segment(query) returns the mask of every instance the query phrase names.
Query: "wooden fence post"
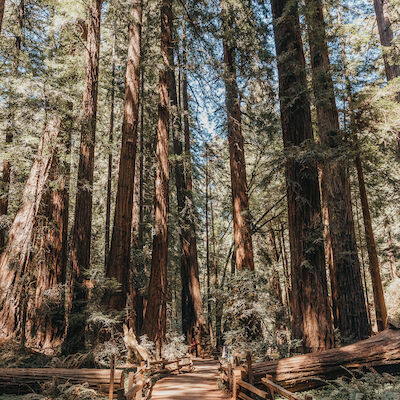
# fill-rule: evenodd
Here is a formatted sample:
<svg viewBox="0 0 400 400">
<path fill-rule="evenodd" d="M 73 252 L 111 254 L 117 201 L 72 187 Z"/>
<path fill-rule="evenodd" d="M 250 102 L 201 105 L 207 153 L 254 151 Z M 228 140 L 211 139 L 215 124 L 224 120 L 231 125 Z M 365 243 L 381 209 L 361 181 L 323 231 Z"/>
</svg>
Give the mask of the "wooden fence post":
<svg viewBox="0 0 400 400">
<path fill-rule="evenodd" d="M 253 385 L 254 383 L 254 377 L 252 364 L 252 360 L 251 353 L 249 352 L 247 352 L 246 357 L 247 367 L 248 371 L 248 375 L 249 383 Z"/>
<path fill-rule="evenodd" d="M 113 400 L 114 392 L 114 386 L 115 368 L 115 363 L 116 359 L 115 354 L 114 354 L 111 359 L 110 372 L 110 376 L 109 395 L 109 400 Z"/>
</svg>

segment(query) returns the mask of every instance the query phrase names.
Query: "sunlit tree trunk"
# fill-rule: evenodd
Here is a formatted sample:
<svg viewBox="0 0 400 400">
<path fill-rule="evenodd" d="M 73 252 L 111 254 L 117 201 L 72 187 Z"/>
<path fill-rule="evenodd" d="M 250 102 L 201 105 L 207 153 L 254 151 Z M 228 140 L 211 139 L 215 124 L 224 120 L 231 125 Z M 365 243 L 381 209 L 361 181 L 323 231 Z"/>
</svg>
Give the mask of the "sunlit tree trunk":
<svg viewBox="0 0 400 400">
<path fill-rule="evenodd" d="M 233 19 L 230 15 L 228 0 L 222 0 L 222 19 L 224 63 L 224 84 L 225 82 L 228 136 L 230 159 L 232 202 L 233 221 L 235 246 L 235 259 L 236 267 L 239 271 L 243 269 L 254 270 L 254 261 L 249 209 L 248 191 L 246 173 L 246 167 L 244 149 L 244 141 L 242 132 L 240 102 L 237 80 L 236 65 L 236 51 L 232 36 L 232 29 Z"/>
<path fill-rule="evenodd" d="M 129 30 L 129 42 L 127 67 L 125 81 L 126 85 L 124 115 L 122 131 L 122 143 L 120 159 L 116 201 L 113 231 L 110 252 L 107 265 L 107 277 L 115 279 L 121 285 L 119 292 L 106 295 L 107 305 L 111 308 L 121 311 L 125 307 L 128 293 L 135 289 L 129 285 L 130 267 L 133 199 L 137 137 L 137 132 L 139 117 L 140 66 L 141 36 L 142 15 L 141 2 L 137 0 L 132 0 L 131 19 Z"/>
<path fill-rule="evenodd" d="M 68 300 L 68 313 L 74 317 L 69 319 L 68 331 L 63 351 L 68 354 L 77 352 L 83 349 L 85 344 L 85 337 L 84 333 L 86 321 L 85 307 L 86 291 L 84 286 L 83 271 L 90 269 L 90 260 L 92 217 L 92 196 L 94 169 L 94 150 L 95 146 L 98 84 L 99 57 L 100 43 L 100 29 L 102 0 L 91 0 L 88 10 L 88 35 L 86 45 L 87 52 L 86 59 L 85 81 L 81 122 L 81 137 L 76 198 L 75 207 L 74 225 L 72 231 L 71 256 L 71 265 Z"/>
<path fill-rule="evenodd" d="M 33 229 L 52 162 L 58 136 L 60 129 L 61 119 L 56 115 L 47 125 L 40 141 L 36 157 L 31 169 L 22 197 L 21 206 L 16 215 L 10 229 L 8 239 L 4 250 L 0 258 L 0 336 L 4 337 L 19 336 L 23 333 L 27 300 L 28 277 L 25 273 L 29 260 Z"/>
<path fill-rule="evenodd" d="M 28 267 L 32 280 L 30 287 L 34 287 L 34 294 L 28 299 L 25 333 L 28 347 L 38 348 L 42 352 L 51 354 L 55 352 L 62 341 L 65 331 L 65 289 L 68 255 L 68 227 L 69 205 L 70 155 L 71 132 L 73 127 L 72 116 L 72 103 L 67 103 L 65 109 L 60 111 L 64 114 L 53 159 L 50 169 L 47 188 L 45 190 L 37 219 L 35 247 Z"/>
<path fill-rule="evenodd" d="M 333 158 L 323 160 L 321 179 L 322 196 L 326 206 L 330 242 L 332 247 L 331 262 L 331 283 L 335 321 L 342 335 L 346 337 L 352 336 L 358 339 L 367 338 L 371 332 L 366 309 L 355 233 L 348 171 L 342 160 Z M 343 144 L 335 98 L 333 82 L 331 77 L 329 55 L 326 38 L 324 18 L 321 0 L 306 0 L 306 6 L 305 10 L 310 47 L 313 85 L 317 114 L 318 130 L 322 146 L 334 152 Z"/>
<path fill-rule="evenodd" d="M 332 318 L 329 305 L 322 234 L 322 225 L 318 175 L 316 163 L 308 158 L 300 160 L 293 152 L 297 147 L 306 148 L 313 139 L 309 99 L 305 90 L 307 86 L 305 71 L 305 63 L 298 15 L 297 2 L 286 0 L 272 0 L 272 8 L 279 77 L 279 91 L 284 147 L 287 155 L 286 166 L 286 179 L 288 187 L 288 201 L 289 233 L 291 257 L 291 279 L 292 283 L 291 308 L 293 319 L 292 330 L 295 338 L 303 339 L 303 350 L 308 351 L 317 351 L 333 347 L 334 343 Z"/>
<path fill-rule="evenodd" d="M 170 67 L 169 52 L 172 45 L 172 0 L 162 0 L 161 7 L 161 53 L 163 61 L 159 77 L 159 96 L 156 155 L 157 161 L 155 196 L 155 233 L 153 239 L 153 245 L 148 300 L 143 330 L 156 345 L 156 349 L 160 354 L 162 345 L 165 341 L 166 325 L 167 268 L 168 244 L 168 217 L 169 195 L 168 185 L 169 181 L 168 142 L 169 134 L 169 95 L 168 91 L 170 86 Z"/>
</svg>

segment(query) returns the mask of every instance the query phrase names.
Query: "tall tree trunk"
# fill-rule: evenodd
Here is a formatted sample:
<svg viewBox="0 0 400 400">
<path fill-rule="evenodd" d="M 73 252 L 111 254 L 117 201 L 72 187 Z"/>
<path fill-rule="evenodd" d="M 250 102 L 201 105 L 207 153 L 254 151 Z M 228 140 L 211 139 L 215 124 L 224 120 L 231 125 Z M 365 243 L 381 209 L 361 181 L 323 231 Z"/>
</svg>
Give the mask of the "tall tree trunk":
<svg viewBox="0 0 400 400">
<path fill-rule="evenodd" d="M 84 284 L 83 271 L 90 269 L 90 260 L 92 217 L 92 196 L 94 169 L 94 150 L 95 144 L 98 86 L 99 53 L 100 47 L 100 29 L 102 0 L 91 0 L 88 10 L 88 36 L 86 45 L 87 51 L 86 59 L 85 84 L 83 98 L 83 107 L 81 121 L 81 138 L 74 222 L 72 233 L 71 256 L 71 265 L 68 300 L 68 312 L 74 318 L 69 318 L 69 325 L 63 351 L 68 354 L 77 352 L 83 349 L 85 344 L 85 337 L 84 333 L 86 321 L 85 305 L 87 296 Z"/>
<path fill-rule="evenodd" d="M 291 256 L 291 275 L 292 285 L 291 308 L 293 319 L 293 336 L 302 339 L 304 351 L 318 351 L 334 346 L 333 325 L 329 305 L 322 234 L 321 210 L 317 168 L 316 163 L 308 158 L 300 160 L 293 152 L 297 148 L 306 148 L 308 142 L 313 142 L 313 135 L 309 100 L 305 88 L 307 87 L 304 56 L 299 23 L 297 2 L 286 0 L 272 0 L 272 8 L 279 77 L 279 89 L 284 147 L 287 155 L 286 174 L 288 197 L 289 232 Z"/>
<path fill-rule="evenodd" d="M 0 337 L 20 336 L 24 327 L 23 322 L 25 318 L 24 313 L 26 305 L 25 295 L 28 284 L 25 274 L 30 254 L 30 248 L 35 220 L 40 204 L 51 166 L 55 149 L 55 144 L 60 128 L 61 119 L 57 116 L 52 119 L 47 126 L 40 141 L 36 157 L 31 169 L 30 174 L 26 183 L 21 202 L 21 206 L 15 217 L 10 229 L 8 239 L 4 250 L 0 258 Z"/>
<path fill-rule="evenodd" d="M 107 266 L 107 261 L 109 254 L 110 236 L 111 214 L 111 205 L 112 177 L 113 155 L 113 145 L 114 123 L 115 92 L 115 54 L 116 38 L 116 34 L 114 33 L 112 52 L 112 70 L 111 85 L 110 114 L 109 137 L 109 144 L 108 159 L 107 182 L 107 188 L 106 209 L 105 232 L 105 255 L 104 259 L 105 265 L 105 269 Z"/>
<path fill-rule="evenodd" d="M 184 154 L 185 176 L 185 227 L 187 227 L 186 235 L 189 248 L 189 270 L 187 271 L 188 279 L 191 310 L 189 315 L 191 316 L 189 325 L 198 347 L 202 341 L 202 338 L 207 332 L 203 310 L 202 296 L 200 288 L 198 258 L 193 198 L 192 170 L 191 157 L 191 146 L 190 133 L 189 110 L 188 82 L 187 71 L 187 62 L 186 29 L 184 24 L 183 29 L 183 62 L 184 68 L 182 76 L 182 101 L 184 116 Z"/>
<path fill-rule="evenodd" d="M 224 78 L 226 97 L 228 136 L 230 160 L 232 199 L 233 224 L 234 228 L 235 250 L 236 267 L 239 271 L 243 269 L 254 270 L 254 261 L 249 209 L 248 191 L 246 173 L 246 167 L 244 151 L 244 141 L 242 133 L 241 120 L 240 100 L 237 82 L 235 56 L 236 58 L 236 50 L 232 39 L 233 19 L 230 14 L 228 0 L 222 0 L 222 17 L 224 64 Z"/>
<path fill-rule="evenodd" d="M 358 255 L 351 200 L 351 193 L 347 168 L 339 158 L 335 156 L 324 161 L 321 186 L 323 200 L 326 204 L 329 234 L 332 250 L 331 282 L 335 321 L 342 335 L 346 337 L 352 336 L 359 340 L 369 337 L 371 330 L 368 320 Z M 318 130 L 322 145 L 331 151 L 340 154 L 340 148 L 343 139 L 340 131 L 338 113 L 336 105 L 327 44 L 323 11 L 321 0 L 306 0 L 306 17 L 310 47 L 313 83 L 317 114 Z"/>
<path fill-rule="evenodd" d="M 371 218 L 366 190 L 364 175 L 361 162 L 361 158 L 357 154 L 355 161 L 359 186 L 362 210 L 364 223 L 365 235 L 367 246 L 367 250 L 369 258 L 369 267 L 371 276 L 374 299 L 376 317 L 378 330 L 381 331 L 388 327 L 387 315 L 387 311 L 384 296 L 383 287 L 380 274 L 380 270 L 376 247 L 372 225 L 372 220 Z"/>
<path fill-rule="evenodd" d="M 357 151 L 355 159 L 355 163 L 360 194 L 361 205 L 363 217 L 366 243 L 369 260 L 369 266 L 373 290 L 376 317 L 378 330 L 380 331 L 387 328 L 387 311 L 384 296 L 382 283 L 380 275 L 380 270 L 370 213 L 361 158 Z M 358 139 L 356 129 L 356 122 L 354 117 L 353 106 L 352 89 L 347 70 L 347 60 L 344 39 L 341 37 L 341 50 L 345 71 L 347 99 L 349 107 L 350 125 L 353 135 L 354 143 L 358 151 Z M 338 8 L 338 18 L 340 22 L 340 12 Z"/>
<path fill-rule="evenodd" d="M 142 10 L 140 0 L 132 0 L 131 21 L 129 28 L 129 42 L 127 67 L 125 80 L 126 84 L 124 115 L 122 131 L 122 143 L 120 159 L 115 211 L 114 222 L 110 253 L 107 265 L 107 277 L 115 279 L 121 286 L 117 293 L 110 293 L 106 296 L 108 305 L 112 309 L 121 310 L 125 307 L 128 293 L 135 288 L 129 286 L 131 247 L 132 218 L 137 135 L 137 130 L 139 118 L 140 65 Z"/>
<path fill-rule="evenodd" d="M 141 84 L 140 107 L 140 126 L 139 147 L 138 174 L 139 172 L 138 205 L 138 216 L 137 237 L 134 243 L 134 250 L 139 253 L 139 259 L 142 260 L 143 254 L 143 248 L 144 244 L 143 240 L 144 230 L 144 97 L 144 69 L 142 64 L 141 73 Z M 135 308 L 135 327 L 137 336 L 141 335 L 143 325 L 144 309 L 144 295 L 136 289 L 136 300 L 134 304 Z M 134 260 L 134 272 L 140 277 L 144 272 L 144 265 L 142 261 L 138 262 Z M 137 285 L 137 277 L 134 275 L 134 284 Z"/>
<path fill-rule="evenodd" d="M 17 21 L 17 33 L 15 39 L 15 43 L 12 67 L 14 77 L 18 77 L 19 73 L 20 55 L 22 43 L 25 11 L 25 5 L 24 0 L 20 0 L 18 8 Z M 3 161 L 3 167 L 1 189 L 2 194 L 0 198 L 0 217 L 8 214 L 8 203 L 11 178 L 11 164 L 9 160 L 5 159 Z M 9 98 L 9 110 L 6 132 L 6 142 L 9 146 L 11 144 L 16 131 L 15 120 L 16 98 L 13 87 L 11 86 Z M 3 250 L 5 244 L 6 228 L 0 228 L 0 251 Z M 0 6 L 0 11 L 2 11 L 1 18 L 3 17 L 4 7 L 4 0 Z M 0 25 L 0 33 L 1 31 L 1 23 Z"/>
<path fill-rule="evenodd" d="M 169 192 L 168 188 L 169 180 L 168 144 L 169 132 L 169 95 L 168 90 L 170 86 L 170 67 L 169 52 L 172 45 L 172 0 L 162 0 L 161 7 L 161 52 L 163 63 L 159 77 L 159 96 L 156 155 L 157 163 L 155 193 L 155 234 L 153 238 L 153 244 L 148 301 L 144 324 L 144 331 L 152 341 L 156 344 L 156 348 L 159 353 L 165 340 L 166 326 L 167 269 L 168 247 L 168 218 Z"/>
<path fill-rule="evenodd" d="M 60 111 L 64 114 L 57 145 L 50 169 L 47 188 L 43 196 L 39 212 L 42 222 L 38 221 L 40 230 L 36 229 L 38 237 L 37 249 L 30 262 L 31 275 L 35 277 L 35 294 L 28 300 L 26 334 L 28 347 L 38 348 L 41 352 L 53 354 L 61 343 L 65 332 L 65 289 L 68 255 L 68 228 L 69 204 L 70 154 L 70 149 L 72 125 L 72 103 L 66 103 L 66 109 Z"/>
<path fill-rule="evenodd" d="M 211 274 L 210 257 L 209 222 L 209 200 L 210 202 L 209 193 L 209 152 L 207 147 L 206 150 L 206 167 L 205 176 L 206 180 L 205 184 L 206 194 L 205 199 L 206 203 L 205 208 L 206 247 L 206 268 L 207 290 L 207 324 L 209 329 L 212 330 L 212 321 L 211 298 L 211 289 L 210 278 Z"/>
</svg>

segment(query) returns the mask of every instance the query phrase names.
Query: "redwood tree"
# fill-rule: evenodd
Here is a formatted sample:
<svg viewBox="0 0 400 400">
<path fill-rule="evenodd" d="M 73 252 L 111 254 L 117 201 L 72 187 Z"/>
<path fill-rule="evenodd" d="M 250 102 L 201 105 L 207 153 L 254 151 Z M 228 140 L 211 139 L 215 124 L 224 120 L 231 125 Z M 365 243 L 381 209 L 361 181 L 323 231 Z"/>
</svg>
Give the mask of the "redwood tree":
<svg viewBox="0 0 400 400">
<path fill-rule="evenodd" d="M 234 42 L 232 36 L 232 31 L 233 20 L 228 0 L 222 0 L 222 31 L 224 59 L 224 79 L 226 95 L 226 104 L 231 177 L 232 204 L 235 250 L 235 262 L 238 270 L 247 269 L 254 270 L 254 261 L 250 222 L 248 192 L 246 173 L 246 167 L 244 151 L 244 142 L 242 132 L 240 102 L 237 80 L 236 67 L 236 51 Z"/>
<path fill-rule="evenodd" d="M 293 331 L 294 337 L 302 339 L 304 351 L 317 351 L 332 347 L 334 343 L 332 319 L 329 304 L 326 277 L 322 229 L 321 210 L 317 166 L 307 153 L 307 148 L 313 141 L 313 135 L 309 99 L 306 90 L 307 86 L 304 55 L 299 22 L 297 2 L 289 0 L 271 0 L 279 78 L 279 90 L 281 118 L 284 146 L 287 155 L 286 166 L 286 173 L 288 200 L 288 215 L 291 258 L 291 309 L 293 317 Z M 297 153 L 301 148 L 306 155 L 301 160 Z"/>
<path fill-rule="evenodd" d="M 155 233 L 153 237 L 153 245 L 148 300 L 143 330 L 156 345 L 157 351 L 161 353 L 161 348 L 165 339 L 166 329 L 167 264 L 168 248 L 168 222 L 169 192 L 168 188 L 169 178 L 168 144 L 169 132 L 169 101 L 170 73 L 170 59 L 169 54 L 172 43 L 172 0 L 162 0 L 161 7 L 161 53 L 163 64 L 159 74 L 159 96 L 156 153 L 157 162 L 155 192 Z"/>
<path fill-rule="evenodd" d="M 28 346 L 41 349 L 45 353 L 53 353 L 61 343 L 65 332 L 65 286 L 67 269 L 68 253 L 69 180 L 70 176 L 70 148 L 72 125 L 72 103 L 67 103 L 65 109 L 59 110 L 63 115 L 61 126 L 50 169 L 47 187 L 45 190 L 39 212 L 36 230 L 36 242 L 33 255 L 30 261 L 29 272 L 34 283 L 34 293 L 28 300 L 25 333 Z"/>
<path fill-rule="evenodd" d="M 2 24 L 4 12 L 5 6 L 5 0 L 0 0 L 0 34 L 2 29 Z"/>
<path fill-rule="evenodd" d="M 61 120 L 59 116 L 54 116 L 47 125 L 41 138 L 36 157 L 34 161 L 22 196 L 21 205 L 10 228 L 8 239 L 0 258 L 0 337 L 20 336 L 24 328 L 25 314 L 27 299 L 27 284 L 30 278 L 26 275 L 30 254 L 30 249 L 33 229 L 52 162 L 55 149 L 55 142 L 59 133 Z"/>
<path fill-rule="evenodd" d="M 322 166 L 321 184 L 323 200 L 326 204 L 328 237 L 331 245 L 330 268 L 333 305 L 336 326 L 343 336 L 353 336 L 357 339 L 367 338 L 371 332 L 366 307 L 357 248 L 351 200 L 351 194 L 347 167 L 339 157 L 341 152 L 342 136 L 339 125 L 338 113 L 335 100 L 334 88 L 331 75 L 322 4 L 321 0 L 306 0 L 306 18 L 310 48 L 313 86 L 317 113 L 318 132 L 323 148 L 329 150 L 334 155 L 326 157 Z"/>
<path fill-rule="evenodd" d="M 81 350 L 84 346 L 84 330 L 86 318 L 85 313 L 86 291 L 84 285 L 83 273 L 90 268 L 91 231 L 92 225 L 92 196 L 94 169 L 94 155 L 98 89 L 98 80 L 100 41 L 100 28 L 102 0 L 91 0 L 88 10 L 88 33 L 86 45 L 87 52 L 86 59 L 85 81 L 81 122 L 81 137 L 75 210 L 74 223 L 72 232 L 71 267 L 69 287 L 68 306 L 70 314 L 67 337 L 65 342 L 64 352 L 71 353 Z"/>
<path fill-rule="evenodd" d="M 120 290 L 107 296 L 108 307 L 118 310 L 124 309 L 129 291 L 134 289 L 130 287 L 129 282 L 130 269 L 133 196 L 134 187 L 137 134 L 139 115 L 140 67 L 141 39 L 142 12 L 141 1 L 132 0 L 131 15 L 131 20 L 129 28 L 129 42 L 127 66 L 125 80 L 125 97 L 124 116 L 122 130 L 122 143 L 120 159 L 115 211 L 113 231 L 110 252 L 107 265 L 107 276 L 116 279 L 121 286 Z"/>
</svg>

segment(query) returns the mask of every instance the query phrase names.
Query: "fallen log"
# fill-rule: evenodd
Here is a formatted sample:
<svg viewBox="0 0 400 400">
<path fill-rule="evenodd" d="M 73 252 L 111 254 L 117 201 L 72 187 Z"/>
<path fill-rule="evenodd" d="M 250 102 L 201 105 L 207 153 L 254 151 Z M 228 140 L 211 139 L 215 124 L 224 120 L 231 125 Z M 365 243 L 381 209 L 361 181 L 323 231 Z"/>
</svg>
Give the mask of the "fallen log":
<svg viewBox="0 0 400 400">
<path fill-rule="evenodd" d="M 255 384 L 261 383 L 261 379 L 268 375 L 281 386 L 292 391 L 299 391 L 311 389 L 324 385 L 323 381 L 334 379 L 340 376 L 350 375 L 350 371 L 372 368 L 379 372 L 400 373 L 400 330 L 386 330 L 370 338 L 344 347 L 332 349 L 317 353 L 311 353 L 273 361 L 253 363 L 252 368 Z M 243 379 L 248 382 L 248 372 L 246 367 L 243 372 Z"/>
<path fill-rule="evenodd" d="M 88 383 L 90 387 L 104 392 L 108 392 L 110 383 L 110 369 L 74 369 L 52 368 L 5 368 L 0 370 L 0 394 L 20 394 L 29 393 L 40 388 L 43 383 L 51 381 L 54 379 L 63 382 L 68 382 L 72 384 L 77 384 Z M 114 390 L 116 391 L 124 386 L 124 375 L 122 370 L 116 369 L 114 375 Z"/>
</svg>

